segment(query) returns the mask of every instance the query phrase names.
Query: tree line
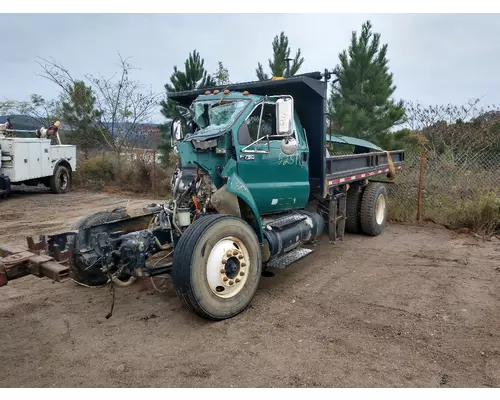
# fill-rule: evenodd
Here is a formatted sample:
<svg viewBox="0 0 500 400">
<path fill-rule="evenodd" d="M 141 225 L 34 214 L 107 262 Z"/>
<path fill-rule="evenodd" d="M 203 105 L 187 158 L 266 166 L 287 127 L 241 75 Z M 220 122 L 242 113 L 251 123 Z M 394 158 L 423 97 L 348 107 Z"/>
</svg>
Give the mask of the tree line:
<svg viewBox="0 0 500 400">
<path fill-rule="evenodd" d="M 403 101 L 395 101 L 392 97 L 396 88 L 393 82 L 393 76 L 388 67 L 387 44 L 380 43 L 380 33 L 373 33 L 371 21 L 367 21 L 362 26 L 360 34 L 353 31 L 349 48 L 339 53 L 339 63 L 332 71 L 336 83 L 332 85 L 329 94 L 329 126 L 328 131 L 332 133 L 363 138 L 384 145 L 391 145 L 390 139 L 394 140 L 394 136 L 387 136 L 390 129 L 404 121 L 405 114 Z M 204 60 L 196 50 L 190 53 L 184 65 L 184 71 L 174 67 L 174 71 L 165 87 L 167 93 L 181 91 L 206 88 L 230 83 L 229 74 L 220 61 L 218 69 L 210 75 L 204 66 Z M 300 47 L 293 53 L 289 40 L 285 32 L 280 32 L 272 41 L 272 57 L 268 59 L 268 73 L 260 61 L 255 70 L 256 78 L 261 81 L 277 77 L 290 77 L 300 73 L 305 60 Z M 173 102 L 166 101 L 162 103 L 162 114 L 169 119 L 174 115 Z"/>
<path fill-rule="evenodd" d="M 440 151 L 465 145 L 474 137 L 474 146 L 483 149 L 498 132 L 497 113 L 487 110 L 478 109 L 476 101 L 474 107 L 464 108 L 450 106 L 426 107 L 393 98 L 396 88 L 387 57 L 388 45 L 381 42 L 381 33 L 373 32 L 371 21 L 365 21 L 359 31 L 353 31 L 347 48 L 338 54 L 338 62 L 331 72 L 334 78 L 328 92 L 328 133 L 367 139 L 388 150 L 413 146 Z M 119 69 L 113 76 L 105 77 L 88 74 L 82 79 L 77 79 L 61 64 L 53 60 L 41 59 L 37 61 L 42 71 L 40 75 L 60 87 L 59 99 L 48 101 L 38 95 L 33 95 L 29 101 L 22 102 L 10 101 L 0 102 L 0 115 L 16 111 L 21 114 L 31 115 L 39 121 L 48 124 L 51 120 L 60 119 L 76 133 L 77 143 L 84 150 L 96 145 L 105 145 L 119 153 L 124 147 L 133 146 L 142 125 L 148 123 L 159 107 L 162 115 L 168 120 L 176 114 L 175 103 L 168 99 L 168 93 L 231 84 L 229 71 L 220 60 L 214 72 L 209 72 L 200 53 L 195 49 L 189 53 L 182 68 L 174 66 L 168 82 L 164 86 L 166 93 L 157 93 L 131 78 L 134 67 L 119 55 Z M 280 32 L 272 41 L 272 53 L 265 68 L 263 63 L 257 62 L 255 77 L 259 80 L 267 80 L 273 77 L 290 77 L 301 73 L 305 58 L 300 47 L 293 52 L 286 32 Z M 161 127 L 164 138 L 168 137 L 168 123 Z M 479 123 L 482 134 L 477 137 L 471 131 L 478 128 Z M 170 150 L 167 142 L 160 146 L 166 153 Z M 402 124 L 406 124 L 407 128 L 396 130 Z M 483 117 L 487 111 L 489 118 Z"/>
</svg>

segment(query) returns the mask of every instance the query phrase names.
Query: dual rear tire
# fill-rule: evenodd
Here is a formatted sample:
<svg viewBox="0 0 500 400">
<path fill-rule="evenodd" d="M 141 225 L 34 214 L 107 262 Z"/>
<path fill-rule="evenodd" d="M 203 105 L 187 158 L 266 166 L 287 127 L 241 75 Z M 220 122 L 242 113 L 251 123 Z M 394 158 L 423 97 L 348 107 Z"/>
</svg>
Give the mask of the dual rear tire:
<svg viewBox="0 0 500 400">
<path fill-rule="evenodd" d="M 347 197 L 347 212 L 346 231 L 350 233 L 363 233 L 370 236 L 377 236 L 381 234 L 385 228 L 387 223 L 388 207 L 388 195 L 386 185 L 379 182 L 370 182 L 365 188 L 360 185 L 353 185 L 348 192 Z"/>
</svg>

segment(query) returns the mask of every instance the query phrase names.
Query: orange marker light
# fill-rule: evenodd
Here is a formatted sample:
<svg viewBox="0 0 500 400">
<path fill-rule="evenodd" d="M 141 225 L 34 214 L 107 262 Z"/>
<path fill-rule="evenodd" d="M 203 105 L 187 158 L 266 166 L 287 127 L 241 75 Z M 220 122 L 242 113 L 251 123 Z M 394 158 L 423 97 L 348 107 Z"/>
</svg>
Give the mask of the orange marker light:
<svg viewBox="0 0 500 400">
<path fill-rule="evenodd" d="M 244 91 L 243 94 L 243 95 L 247 95 L 250 93 L 248 91 Z"/>
<path fill-rule="evenodd" d="M 211 92 L 210 91 L 206 91 L 205 94 L 206 95 L 210 94 Z"/>
<path fill-rule="evenodd" d="M 228 91 L 227 89 L 223 91 L 224 94 L 228 94 L 229 93 L 229 89 Z"/>
<path fill-rule="evenodd" d="M 214 90 L 213 94 L 217 94 L 221 91 L 218 90 Z"/>
</svg>

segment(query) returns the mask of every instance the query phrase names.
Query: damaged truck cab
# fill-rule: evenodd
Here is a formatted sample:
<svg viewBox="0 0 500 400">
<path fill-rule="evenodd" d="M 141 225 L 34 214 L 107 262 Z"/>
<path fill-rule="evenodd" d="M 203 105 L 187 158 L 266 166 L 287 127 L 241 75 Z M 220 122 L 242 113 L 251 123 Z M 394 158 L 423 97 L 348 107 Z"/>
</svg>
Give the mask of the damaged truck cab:
<svg viewBox="0 0 500 400">
<path fill-rule="evenodd" d="M 167 94 L 177 104 L 179 115 L 172 122 L 172 144 L 179 160 L 172 176 L 172 197 L 163 204 L 153 204 L 144 208 L 144 214 L 132 217 L 123 209 L 106 210 L 89 215 L 78 222 L 73 231 L 49 236 L 47 242 L 50 255 L 67 251 L 71 276 L 78 283 L 89 286 L 105 285 L 128 286 L 140 277 L 170 276 L 177 294 L 188 309 L 204 318 L 219 320 L 233 317 L 244 310 L 252 300 L 264 272 L 270 268 L 284 269 L 314 252 L 310 246 L 326 229 L 330 242 L 342 240 L 346 232 L 375 236 L 382 233 L 386 225 L 388 200 L 386 184 L 371 179 L 386 176 L 393 179 L 397 170 L 404 167 L 404 151 L 385 151 L 365 140 L 326 134 L 326 114 L 327 84 L 330 74 L 326 71 L 279 79 L 233 84 L 222 87 Z M 353 146 L 352 154 L 329 156 L 326 142 Z"/>
<path fill-rule="evenodd" d="M 264 240 L 261 215 L 305 208 L 310 198 L 309 170 L 308 166 L 309 149 L 303 128 L 293 106 L 293 99 L 289 96 L 262 96 L 252 95 L 247 92 L 214 91 L 199 96 L 192 104 L 192 124 L 196 126 L 196 132 L 186 133 L 187 128 L 194 128 L 180 118 L 174 120 L 172 126 L 172 137 L 178 139 L 173 143 L 179 156 L 180 163 L 179 167 L 183 172 L 187 171 L 202 170 L 207 174 L 217 190 L 210 199 L 213 206 L 219 213 L 233 215 L 241 218 L 243 211 L 246 220 L 251 221 L 261 244 Z"/>
</svg>

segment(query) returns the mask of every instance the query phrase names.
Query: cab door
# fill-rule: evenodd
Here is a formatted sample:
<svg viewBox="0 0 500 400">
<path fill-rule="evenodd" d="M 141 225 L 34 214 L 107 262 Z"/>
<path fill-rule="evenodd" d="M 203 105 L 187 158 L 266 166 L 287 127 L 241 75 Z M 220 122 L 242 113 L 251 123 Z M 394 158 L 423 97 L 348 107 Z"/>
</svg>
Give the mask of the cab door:
<svg viewBox="0 0 500 400">
<path fill-rule="evenodd" d="M 280 151 L 281 138 L 273 138 L 276 134 L 276 105 L 272 102 L 267 102 L 257 105 L 239 128 L 235 139 L 238 161 L 238 173 L 249 189 L 261 214 L 276 212 L 305 207 L 308 201 L 310 188 L 308 167 L 309 153 L 304 133 L 296 116 L 295 121 L 294 135 L 298 142 L 298 150 L 294 155 L 288 156 Z M 257 140 L 257 136 L 261 137 L 269 135 L 270 140 L 264 139 L 255 145 L 248 146 Z M 247 151 L 242 150 L 247 147 Z"/>
</svg>

